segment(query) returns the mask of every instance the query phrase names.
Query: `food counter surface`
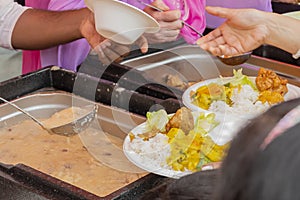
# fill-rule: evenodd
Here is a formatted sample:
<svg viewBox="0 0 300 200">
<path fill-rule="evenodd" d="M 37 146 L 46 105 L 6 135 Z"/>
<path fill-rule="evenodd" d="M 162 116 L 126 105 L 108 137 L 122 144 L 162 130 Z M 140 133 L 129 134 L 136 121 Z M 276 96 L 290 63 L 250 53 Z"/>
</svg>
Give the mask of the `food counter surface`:
<svg viewBox="0 0 300 200">
<path fill-rule="evenodd" d="M 120 64 L 114 63 L 106 68 L 95 61 L 85 63 L 77 74 L 54 67 L 45 69 L 0 83 L 0 95 L 9 100 L 23 97 L 15 101 L 21 106 L 27 106 L 32 113 L 43 114 L 45 109 L 61 107 L 56 103 L 62 101 L 64 106 L 69 100 L 55 100 L 56 104 L 41 103 L 45 106 L 34 106 L 39 104 L 35 94 L 48 92 L 52 93 L 57 91 L 80 96 L 89 101 L 96 101 L 100 106 L 98 122 L 104 125 L 106 133 L 111 133 L 113 138 L 117 138 L 116 143 L 120 143 L 134 125 L 122 121 L 121 119 L 127 119 L 130 114 L 130 119 L 135 119 L 136 125 L 143 121 L 146 112 L 163 106 L 168 113 L 172 113 L 182 106 L 182 96 L 184 89 L 167 83 L 166 75 L 179 75 L 184 81 L 193 82 L 216 77 L 220 75 L 225 76 L 231 76 L 233 69 L 243 68 L 243 73 L 250 76 L 255 76 L 260 67 L 271 69 L 281 76 L 287 78 L 290 83 L 299 86 L 300 69 L 296 66 L 264 58 L 253 56 L 245 64 L 235 67 L 227 66 L 194 46 L 182 46 L 128 60 Z M 97 193 L 94 189 L 88 191 L 82 185 L 69 182 L 70 174 L 51 173 L 47 171 L 41 172 L 25 165 L 26 157 L 23 163 L 8 165 L 4 163 L 0 164 L 0 189 L 5 192 L 0 194 L 0 198 L 5 197 L 35 199 L 139 199 L 144 192 L 164 182 L 173 180 L 161 176 L 146 173 L 138 175 L 130 175 L 126 174 L 116 175 L 121 179 L 127 176 L 122 184 L 113 184 L 107 192 L 103 190 Z M 0 105 L 1 112 L 0 125 L 4 126 L 22 115 L 6 105 Z M 33 95 L 35 99 L 23 100 L 26 95 Z M 68 178 L 62 182 L 60 175 L 64 175 Z M 66 169 L 73 168 L 69 165 L 65 165 Z M 119 119 L 114 120 L 116 112 Z M 95 163 L 91 157 L 90 162 Z M 50 102 L 50 97 L 45 99 Z M 115 122 L 120 123 L 117 127 Z M 96 184 L 97 180 L 91 181 Z M 62 148 L 62 152 L 67 150 Z M 55 95 L 57 99 L 59 95 Z"/>
</svg>

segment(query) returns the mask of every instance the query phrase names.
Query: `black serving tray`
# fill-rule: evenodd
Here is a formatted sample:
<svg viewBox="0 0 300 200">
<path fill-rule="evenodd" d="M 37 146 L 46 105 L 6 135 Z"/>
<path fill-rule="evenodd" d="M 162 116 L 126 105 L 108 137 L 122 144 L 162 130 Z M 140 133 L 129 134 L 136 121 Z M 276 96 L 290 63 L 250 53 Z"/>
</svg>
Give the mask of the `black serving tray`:
<svg viewBox="0 0 300 200">
<path fill-rule="evenodd" d="M 32 73 L 14 78 L 0 83 L 0 95 L 8 100 L 10 100 L 41 90 L 60 90 L 72 93 L 90 100 L 108 105 L 115 106 L 140 115 L 145 116 L 147 111 L 155 109 L 155 107 L 161 108 L 162 105 L 168 113 L 174 113 L 178 108 L 182 106 L 181 100 L 177 98 L 168 98 L 165 91 L 161 92 L 165 98 L 158 98 L 154 96 L 162 97 L 154 93 L 160 93 L 159 89 L 151 90 L 155 86 L 151 86 L 148 91 L 147 88 L 143 88 L 145 92 L 141 93 L 132 89 L 134 87 L 128 85 L 125 89 L 121 84 L 117 84 L 113 81 L 100 78 L 83 73 L 75 73 L 71 71 L 65 70 L 55 67 L 48 67 Z"/>
</svg>

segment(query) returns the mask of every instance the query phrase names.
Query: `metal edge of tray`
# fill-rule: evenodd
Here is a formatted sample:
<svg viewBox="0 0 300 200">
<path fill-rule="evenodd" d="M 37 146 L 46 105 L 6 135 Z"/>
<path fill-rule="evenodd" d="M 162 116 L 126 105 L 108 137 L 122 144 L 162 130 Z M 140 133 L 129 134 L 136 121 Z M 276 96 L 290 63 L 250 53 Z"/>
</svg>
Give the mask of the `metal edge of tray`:
<svg viewBox="0 0 300 200">
<path fill-rule="evenodd" d="M 157 98 L 147 94 L 142 94 L 136 91 L 127 89 L 119 85 L 108 80 L 101 79 L 84 73 L 75 73 L 67 70 L 59 69 L 56 67 L 48 67 L 29 74 L 20 76 L 0 83 L 0 94 L 4 99 L 10 100 L 18 98 L 28 94 L 40 91 L 63 90 L 61 91 L 69 92 L 90 100 L 112 106 L 119 107 L 131 112 L 144 116 L 149 109 L 154 109 L 153 105 L 162 105 L 166 109 L 168 113 L 172 113 L 182 106 L 181 99 L 167 98 L 165 99 Z M 76 90 L 73 88 L 76 80 L 82 84 L 76 84 Z M 90 88 L 94 88 L 94 93 L 91 93 Z"/>
<path fill-rule="evenodd" d="M 135 90 L 136 92 L 157 98 L 164 99 L 173 98 L 177 98 L 182 92 L 175 90 L 170 91 L 168 88 L 163 85 L 151 80 L 144 76 L 143 72 L 114 62 L 107 66 L 103 67 L 99 61 L 91 59 L 92 61 L 86 63 L 80 68 L 80 72 L 86 74 L 113 82 L 120 86 L 125 88 L 129 90 Z"/>
</svg>

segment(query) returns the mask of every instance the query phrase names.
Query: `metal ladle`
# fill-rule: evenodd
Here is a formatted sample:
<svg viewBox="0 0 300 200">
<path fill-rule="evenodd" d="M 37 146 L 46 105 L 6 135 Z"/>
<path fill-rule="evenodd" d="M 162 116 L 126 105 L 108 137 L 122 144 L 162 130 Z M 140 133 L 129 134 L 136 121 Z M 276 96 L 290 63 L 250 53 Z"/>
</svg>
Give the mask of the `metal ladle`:
<svg viewBox="0 0 300 200">
<path fill-rule="evenodd" d="M 12 106 L 21 112 L 29 117 L 40 126 L 51 134 L 56 134 L 66 136 L 71 136 L 79 133 L 89 126 L 92 121 L 94 120 L 97 110 L 97 106 L 95 104 L 93 109 L 89 112 L 81 117 L 69 123 L 55 127 L 49 128 L 43 125 L 43 123 L 41 122 L 29 113 L 21 108 L 15 104 L 1 97 L 0 96 L 0 100 Z"/>
<path fill-rule="evenodd" d="M 225 55 L 220 56 L 216 56 L 219 60 L 225 64 L 234 66 L 235 65 L 239 65 L 244 63 L 251 57 L 252 51 L 251 52 L 247 52 L 239 55 L 233 56 L 223 56 Z M 146 3 L 141 0 L 135 0 L 138 2 L 144 5 L 154 9 L 160 12 L 164 12 L 165 11 L 157 7 L 150 4 Z M 198 31 L 192 26 L 184 21 L 181 21 L 183 25 L 188 27 L 196 33 L 201 37 L 203 37 L 203 34 Z"/>
<path fill-rule="evenodd" d="M 233 56 L 227 56 L 221 55 L 223 56 L 217 56 L 218 59 L 225 64 L 235 66 L 235 65 L 239 65 L 244 63 L 251 57 L 252 51 L 248 52 L 241 54 Z"/>
</svg>

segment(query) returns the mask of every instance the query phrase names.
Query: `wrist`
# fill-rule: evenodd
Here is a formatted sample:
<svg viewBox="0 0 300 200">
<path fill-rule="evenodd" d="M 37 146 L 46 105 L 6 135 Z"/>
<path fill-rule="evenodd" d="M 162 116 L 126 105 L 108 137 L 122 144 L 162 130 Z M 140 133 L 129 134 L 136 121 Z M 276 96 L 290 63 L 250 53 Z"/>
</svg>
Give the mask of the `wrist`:
<svg viewBox="0 0 300 200">
<path fill-rule="evenodd" d="M 97 32 L 95 24 L 94 13 L 87 8 L 83 8 L 82 10 L 81 8 L 82 15 L 81 24 L 79 27 L 79 31 L 81 35 L 81 38 L 85 38 L 88 42 L 92 48 L 94 48 L 106 39 L 107 38 L 105 38 Z"/>
<path fill-rule="evenodd" d="M 281 27 L 278 26 L 277 20 L 276 18 L 277 14 L 271 13 L 264 13 L 265 16 L 263 16 L 263 24 L 265 25 L 267 34 L 266 33 L 265 44 L 273 45 L 274 41 L 276 41 L 276 35 L 280 30 Z"/>
<path fill-rule="evenodd" d="M 80 18 L 79 20 L 80 23 L 79 28 L 78 30 L 81 38 L 85 37 L 87 29 L 87 28 L 90 24 L 94 22 L 94 19 L 93 12 L 92 12 L 87 8 L 83 8 L 81 9 L 80 10 L 80 14 L 77 16 L 80 16 L 81 20 Z"/>
</svg>

